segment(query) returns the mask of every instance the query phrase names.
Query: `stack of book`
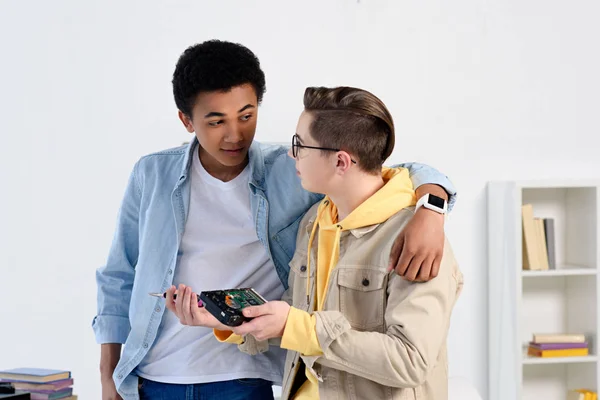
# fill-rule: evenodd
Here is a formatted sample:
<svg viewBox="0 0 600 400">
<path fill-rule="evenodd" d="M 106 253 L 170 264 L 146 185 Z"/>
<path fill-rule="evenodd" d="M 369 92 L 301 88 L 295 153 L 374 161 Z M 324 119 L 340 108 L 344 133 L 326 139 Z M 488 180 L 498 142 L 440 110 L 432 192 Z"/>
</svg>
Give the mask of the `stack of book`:
<svg viewBox="0 0 600 400">
<path fill-rule="evenodd" d="M 554 224 L 554 219 L 550 218 L 534 218 L 533 207 L 530 203 L 522 206 L 523 242 L 523 270 L 541 270 L 556 269 L 555 243 Z"/>
<path fill-rule="evenodd" d="M 568 392 L 568 396 L 567 400 L 597 400 L 598 396 L 596 392 L 590 390 L 584 389 L 580 389 L 576 390 L 572 390 Z"/>
<path fill-rule="evenodd" d="M 16 390 L 30 393 L 31 400 L 55 400 L 59 399 L 68 400 L 76 400 L 77 396 L 73 394 L 73 381 L 70 371 L 54 370 L 34 368 L 19 368 L 15 369 L 0 371 L 0 381 L 5 382 L 9 382 Z"/>
<path fill-rule="evenodd" d="M 583 334 L 534 334 L 532 340 L 529 344 L 528 351 L 528 356 L 539 357 L 566 357 L 587 356 L 589 352 L 587 343 Z"/>
</svg>

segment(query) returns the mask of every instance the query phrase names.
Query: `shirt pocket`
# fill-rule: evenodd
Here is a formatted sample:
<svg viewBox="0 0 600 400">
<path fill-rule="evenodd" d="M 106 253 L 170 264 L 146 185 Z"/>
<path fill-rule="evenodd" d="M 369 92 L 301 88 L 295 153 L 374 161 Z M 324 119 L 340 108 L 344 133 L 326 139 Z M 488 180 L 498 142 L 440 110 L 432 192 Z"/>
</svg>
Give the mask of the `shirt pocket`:
<svg viewBox="0 0 600 400">
<path fill-rule="evenodd" d="M 312 297 L 315 273 L 315 268 L 311 260 L 311 265 L 310 276 L 308 271 L 307 262 L 308 260 L 307 253 L 301 252 L 296 252 L 289 264 L 290 268 L 290 273 L 293 277 L 293 305 L 306 311 L 308 310 L 309 306 L 307 303 L 306 297 L 307 285 L 308 285 L 310 297 Z"/>
<path fill-rule="evenodd" d="M 368 331 L 379 331 L 383 329 L 384 323 L 384 314 L 387 280 L 387 273 L 380 270 L 364 268 L 339 268 L 337 280 L 340 292 L 339 296 L 340 302 L 340 310 L 344 315 L 354 329 Z"/>
</svg>

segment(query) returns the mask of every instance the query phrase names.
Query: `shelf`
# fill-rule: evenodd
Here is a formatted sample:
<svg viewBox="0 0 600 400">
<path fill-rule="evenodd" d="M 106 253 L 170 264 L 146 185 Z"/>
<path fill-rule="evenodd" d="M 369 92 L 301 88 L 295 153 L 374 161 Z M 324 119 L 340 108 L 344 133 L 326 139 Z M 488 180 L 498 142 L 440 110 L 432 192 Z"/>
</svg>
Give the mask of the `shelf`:
<svg viewBox="0 0 600 400">
<path fill-rule="evenodd" d="M 568 389 L 587 387 L 600 390 L 600 181 L 521 181 L 491 182 L 488 186 L 488 245 L 489 365 L 489 400 L 524 399 L 564 400 Z M 553 253 L 557 268 L 550 270 L 522 270 L 523 256 L 523 236 L 522 207 L 526 204 L 532 204 L 534 218 L 554 220 Z M 526 348 L 535 332 L 548 333 L 583 333 L 588 341 L 590 354 L 585 356 L 565 357 L 534 357 L 527 354 Z"/>
<path fill-rule="evenodd" d="M 553 270 L 525 270 L 521 271 L 521 276 L 525 278 L 528 277 L 549 277 L 572 276 L 590 276 L 597 275 L 597 269 L 595 268 L 583 267 L 579 266 L 565 265 Z"/>
<path fill-rule="evenodd" d="M 524 355 L 522 362 L 526 365 L 554 364 L 559 364 L 582 363 L 592 363 L 598 361 L 598 356 L 594 355 L 583 356 L 573 357 L 549 357 L 545 358 L 541 357 L 535 357 Z"/>
</svg>

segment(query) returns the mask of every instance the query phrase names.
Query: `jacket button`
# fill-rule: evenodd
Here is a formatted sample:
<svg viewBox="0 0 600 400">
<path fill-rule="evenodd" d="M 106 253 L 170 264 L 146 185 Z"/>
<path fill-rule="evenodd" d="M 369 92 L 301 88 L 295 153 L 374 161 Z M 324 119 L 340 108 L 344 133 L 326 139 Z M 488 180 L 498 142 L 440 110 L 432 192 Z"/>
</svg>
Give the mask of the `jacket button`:
<svg viewBox="0 0 600 400">
<path fill-rule="evenodd" d="M 362 282 L 363 286 L 369 286 L 370 282 L 366 277 Z"/>
<path fill-rule="evenodd" d="M 304 265 L 300 267 L 300 271 L 302 272 L 306 272 L 307 269 L 305 265 Z"/>
</svg>

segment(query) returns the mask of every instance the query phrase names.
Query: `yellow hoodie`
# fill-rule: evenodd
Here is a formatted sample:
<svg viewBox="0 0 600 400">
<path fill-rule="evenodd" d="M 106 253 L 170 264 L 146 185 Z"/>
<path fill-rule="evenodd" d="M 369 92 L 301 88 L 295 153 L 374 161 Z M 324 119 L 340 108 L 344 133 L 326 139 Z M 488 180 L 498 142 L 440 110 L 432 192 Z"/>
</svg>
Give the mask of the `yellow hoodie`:
<svg viewBox="0 0 600 400">
<path fill-rule="evenodd" d="M 317 216 L 309 239 L 307 269 L 310 277 L 310 255 L 314 238 L 318 227 L 319 231 L 317 250 L 316 297 L 315 302 L 317 311 L 322 310 L 331 273 L 338 261 L 341 232 L 365 227 L 382 223 L 401 210 L 405 208 L 416 204 L 416 197 L 407 169 L 382 168 L 382 175 L 385 185 L 354 210 L 343 220 L 338 222 L 338 213 L 337 208 L 328 197 L 324 198 L 318 209 Z M 316 317 L 302 310 L 291 307 L 281 343 L 281 347 L 298 352 L 309 357 L 323 354 L 316 335 Z M 300 388 L 293 398 L 297 400 L 312 399 L 319 399 L 317 378 L 307 370 L 306 375 L 308 379 Z M 307 280 L 307 296 L 310 295 L 310 281 Z"/>
</svg>

